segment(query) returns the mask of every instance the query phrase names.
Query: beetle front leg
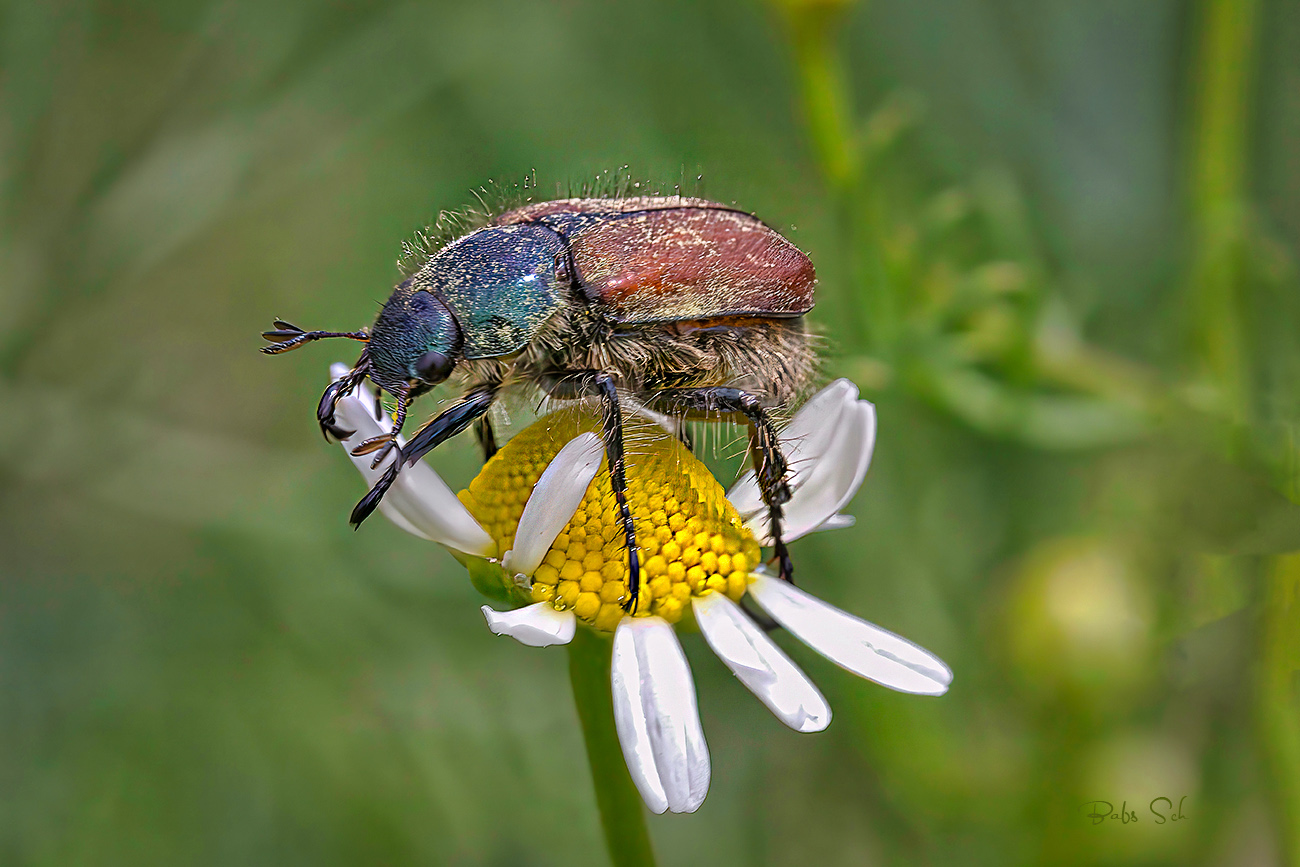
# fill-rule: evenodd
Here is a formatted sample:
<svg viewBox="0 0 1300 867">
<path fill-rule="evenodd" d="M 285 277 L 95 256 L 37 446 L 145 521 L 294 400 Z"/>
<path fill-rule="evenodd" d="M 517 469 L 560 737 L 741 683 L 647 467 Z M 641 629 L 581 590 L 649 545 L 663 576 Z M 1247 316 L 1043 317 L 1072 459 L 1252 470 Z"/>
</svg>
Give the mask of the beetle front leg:
<svg viewBox="0 0 1300 867">
<path fill-rule="evenodd" d="M 788 481 L 788 464 L 781 450 L 775 427 L 757 397 L 740 389 L 724 387 L 666 389 L 655 393 L 653 404 L 662 411 L 677 415 L 689 413 L 737 413 L 745 416 L 749 426 L 749 447 L 761 495 L 767 508 L 775 557 L 779 562 L 780 578 L 793 583 L 793 565 L 782 535 L 783 506 L 791 497 Z"/>
<path fill-rule="evenodd" d="M 351 450 L 352 456 L 360 456 L 377 452 L 371 464 L 372 468 L 377 468 L 391 451 L 397 448 L 397 439 L 404 425 L 410 400 L 409 391 L 404 390 L 397 393 L 397 406 L 390 431 L 367 439 Z M 377 398 L 376 416 L 379 417 L 382 411 L 382 404 Z"/>
<path fill-rule="evenodd" d="M 357 503 L 350 517 L 350 522 L 354 527 L 359 525 L 376 509 L 383 497 L 392 486 L 402 468 L 412 465 L 443 442 L 468 428 L 474 422 L 485 414 L 496 398 L 500 383 L 489 383 L 478 387 L 465 396 L 460 402 L 441 413 L 417 431 L 399 453 L 393 462 L 371 490 Z"/>
<path fill-rule="evenodd" d="M 341 440 L 349 438 L 354 432 L 344 429 L 336 423 L 335 412 L 339 401 L 353 392 L 370 372 L 368 349 L 363 351 L 356 364 L 346 374 L 332 382 L 325 390 L 318 404 L 317 418 L 322 434 L 328 443 L 330 434 Z"/>
<path fill-rule="evenodd" d="M 553 398 L 572 399 L 589 394 L 600 397 L 602 405 L 602 431 L 612 488 L 619 511 L 619 518 L 623 529 L 628 568 L 628 595 L 621 605 L 629 613 L 636 613 L 640 582 L 638 550 L 633 519 L 627 497 L 626 471 L 621 407 L 613 377 L 608 373 L 590 370 L 565 372 L 548 377 L 547 391 Z"/>
</svg>

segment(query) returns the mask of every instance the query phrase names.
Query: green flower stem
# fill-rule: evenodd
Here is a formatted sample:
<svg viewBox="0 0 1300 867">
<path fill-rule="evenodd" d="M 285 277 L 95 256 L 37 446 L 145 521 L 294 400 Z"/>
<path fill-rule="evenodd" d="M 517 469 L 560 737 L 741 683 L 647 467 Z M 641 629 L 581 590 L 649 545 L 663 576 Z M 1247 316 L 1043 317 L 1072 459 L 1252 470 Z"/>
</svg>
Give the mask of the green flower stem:
<svg viewBox="0 0 1300 867">
<path fill-rule="evenodd" d="M 612 864 L 616 867 L 642 867 L 655 864 L 646 821 L 646 810 L 627 770 L 614 725 L 610 674 L 612 641 L 580 627 L 568 647 L 570 677 L 587 752 L 603 829 Z"/>
<path fill-rule="evenodd" d="M 1253 417 L 1252 360 L 1244 323 L 1251 300 L 1248 294 L 1249 144 L 1259 10 L 1258 0 L 1203 0 L 1200 11 L 1200 47 L 1196 65 L 1194 149 L 1189 190 L 1197 245 L 1190 283 L 1201 369 L 1221 395 L 1224 410 L 1232 421 L 1249 423 Z M 1300 664 L 1300 554 L 1269 557 L 1261 566 L 1265 577 L 1256 711 L 1265 761 L 1275 792 L 1279 838 L 1285 863 L 1300 863 L 1300 699 L 1294 683 Z M 1279 487 L 1287 490 L 1289 480 L 1281 479 Z"/>
<path fill-rule="evenodd" d="M 1199 25 L 1200 44 L 1193 81 L 1194 101 L 1193 153 L 1189 189 L 1196 249 L 1190 277 L 1196 344 L 1203 373 L 1218 390 L 1227 416 L 1241 423 L 1250 417 L 1251 396 L 1248 352 L 1243 323 L 1247 303 L 1244 281 L 1249 144 L 1258 3 L 1254 0 L 1202 0 Z"/>
<path fill-rule="evenodd" d="M 855 114 L 852 90 L 840 37 L 852 0 L 805 1 L 781 0 L 775 4 L 785 19 L 799 82 L 801 99 L 810 142 L 833 199 L 851 286 L 857 287 L 857 296 L 842 308 L 844 323 L 842 332 L 856 347 L 869 349 L 875 355 L 890 359 L 899 336 L 901 307 L 883 255 L 880 236 L 878 195 L 867 181 L 862 137 Z"/>
<path fill-rule="evenodd" d="M 1300 663 L 1300 554 L 1273 557 L 1263 612 L 1262 646 L 1259 697 L 1259 715 L 1263 738 L 1269 758 L 1268 765 L 1278 798 L 1278 822 L 1285 863 L 1300 863 L 1300 791 L 1300 692 L 1295 685 Z"/>
</svg>

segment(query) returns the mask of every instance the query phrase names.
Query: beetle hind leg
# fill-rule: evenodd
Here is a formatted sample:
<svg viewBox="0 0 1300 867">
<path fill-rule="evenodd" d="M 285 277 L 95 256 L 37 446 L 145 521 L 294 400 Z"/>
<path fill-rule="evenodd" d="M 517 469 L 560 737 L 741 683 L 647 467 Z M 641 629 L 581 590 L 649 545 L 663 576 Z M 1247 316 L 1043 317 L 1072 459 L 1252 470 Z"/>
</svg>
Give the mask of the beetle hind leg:
<svg viewBox="0 0 1300 867">
<path fill-rule="evenodd" d="M 783 506 L 792 498 L 788 480 L 788 464 L 781 450 L 774 424 L 756 396 L 740 389 L 727 387 L 669 388 L 656 393 L 653 403 L 663 411 L 684 415 L 688 413 L 731 413 L 743 415 L 747 419 L 749 430 L 749 449 L 761 495 L 767 509 L 775 559 L 782 579 L 793 583 L 793 564 L 782 534 Z"/>
</svg>

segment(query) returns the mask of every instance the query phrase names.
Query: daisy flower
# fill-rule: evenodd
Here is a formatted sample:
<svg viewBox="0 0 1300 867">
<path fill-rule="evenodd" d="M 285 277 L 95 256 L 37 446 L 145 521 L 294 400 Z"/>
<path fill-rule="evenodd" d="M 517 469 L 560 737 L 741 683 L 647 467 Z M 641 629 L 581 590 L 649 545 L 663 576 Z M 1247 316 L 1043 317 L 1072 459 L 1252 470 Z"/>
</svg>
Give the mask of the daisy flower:
<svg viewBox="0 0 1300 867">
<path fill-rule="evenodd" d="M 568 644 L 581 627 L 612 638 L 610 681 L 615 727 L 629 773 L 647 806 L 655 813 L 695 811 L 707 793 L 711 768 L 689 667 L 675 628 L 696 626 L 714 653 L 778 719 L 797 732 L 819 732 L 829 725 L 832 713 L 820 691 L 740 605 L 745 595 L 796 638 L 842 668 L 897 691 L 943 695 L 953 674 L 938 657 L 899 636 L 836 608 L 766 571 L 760 548 L 771 543 L 767 514 L 752 470 L 727 492 L 679 441 L 652 422 L 629 418 L 627 483 L 642 568 L 637 611 L 626 613 L 627 559 L 599 432 L 599 413 L 580 403 L 544 417 L 515 436 L 488 462 L 466 490 L 455 495 L 425 463 L 405 469 L 379 508 L 399 527 L 459 552 L 481 588 L 512 606 L 504 610 L 482 609 L 490 630 L 533 647 Z M 803 405 L 780 435 L 792 496 L 785 510 L 784 537 L 788 543 L 812 531 L 849 526 L 853 519 L 839 514 L 865 478 L 875 441 L 875 411 L 848 380 L 836 380 Z M 335 415 L 353 434 L 343 442 L 344 451 L 392 427 L 367 394 L 341 399 Z M 386 468 L 348 455 L 371 484 Z"/>
</svg>

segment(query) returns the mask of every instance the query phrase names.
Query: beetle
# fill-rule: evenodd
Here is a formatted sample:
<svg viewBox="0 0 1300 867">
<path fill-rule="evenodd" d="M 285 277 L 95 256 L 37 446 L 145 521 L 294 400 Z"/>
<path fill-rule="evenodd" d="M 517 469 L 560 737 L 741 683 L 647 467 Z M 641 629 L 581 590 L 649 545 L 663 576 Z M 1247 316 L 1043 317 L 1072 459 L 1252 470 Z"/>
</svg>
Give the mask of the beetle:
<svg viewBox="0 0 1300 867">
<path fill-rule="evenodd" d="M 323 338 L 345 337 L 367 343 L 354 367 L 326 388 L 316 412 L 323 433 L 347 438 L 333 418 L 336 403 L 367 378 L 397 399 L 392 433 L 365 440 L 353 454 L 376 453 L 375 466 L 394 448 L 400 454 L 350 514 L 355 527 L 374 510 L 399 473 L 451 437 L 474 425 L 487 460 L 497 448 L 486 414 L 505 388 L 522 382 L 558 400 L 600 399 L 604 447 L 628 557 L 628 589 L 623 608 L 635 612 L 640 581 L 635 529 L 626 496 L 623 414 L 626 404 L 680 418 L 730 418 L 747 423 L 750 456 L 768 515 L 781 577 L 790 581 L 794 570 L 781 534 L 783 506 L 790 498 L 787 463 L 779 445 L 771 409 L 792 404 L 811 384 L 816 358 L 804 318 L 814 305 L 815 270 L 809 258 L 785 237 L 746 211 L 700 198 L 677 196 L 572 198 L 526 204 L 500 214 L 442 247 L 395 289 L 368 332 L 305 331 L 279 319 L 263 337 L 274 342 L 261 350 L 275 355 Z M 420 427 L 403 447 L 396 444 L 412 400 L 450 378 L 461 388 L 462 399 Z"/>
</svg>

